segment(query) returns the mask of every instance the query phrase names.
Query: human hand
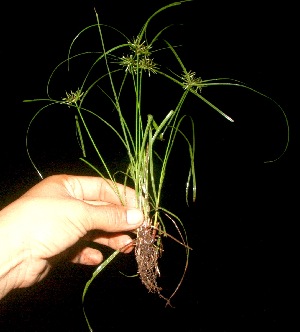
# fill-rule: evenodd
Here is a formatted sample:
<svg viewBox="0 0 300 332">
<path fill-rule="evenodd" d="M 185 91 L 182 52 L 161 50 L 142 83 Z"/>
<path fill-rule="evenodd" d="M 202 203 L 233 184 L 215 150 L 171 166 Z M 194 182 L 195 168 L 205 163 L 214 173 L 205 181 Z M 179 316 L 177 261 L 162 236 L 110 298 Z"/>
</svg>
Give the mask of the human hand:
<svg viewBox="0 0 300 332">
<path fill-rule="evenodd" d="M 61 175 L 55 175 L 45 179 L 33 187 L 18 199 L 0 211 L 0 297 L 3 296 L 13 288 L 27 287 L 39 281 L 48 273 L 51 266 L 57 259 L 69 258 L 74 262 L 90 265 L 99 264 L 104 259 L 100 251 L 83 245 L 81 240 L 85 239 L 117 249 L 126 248 L 123 252 L 130 252 L 133 247 L 130 236 L 121 232 L 132 231 L 143 223 L 143 213 L 136 208 L 135 190 L 118 184 L 117 187 L 122 195 L 126 189 L 126 206 L 122 205 L 118 197 L 106 180 L 99 177 L 92 177 Z"/>
</svg>

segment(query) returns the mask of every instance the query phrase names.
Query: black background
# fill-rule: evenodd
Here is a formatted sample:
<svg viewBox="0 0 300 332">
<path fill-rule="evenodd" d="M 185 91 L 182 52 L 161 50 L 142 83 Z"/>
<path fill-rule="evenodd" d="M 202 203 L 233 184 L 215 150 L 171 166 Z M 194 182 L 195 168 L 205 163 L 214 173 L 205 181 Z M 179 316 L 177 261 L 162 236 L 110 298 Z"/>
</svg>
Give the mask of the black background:
<svg viewBox="0 0 300 332">
<path fill-rule="evenodd" d="M 236 120 L 232 124 L 196 100 L 188 106 L 201 109 L 192 115 L 196 123 L 198 194 L 196 203 L 187 208 L 184 199 L 184 179 L 181 175 L 182 156 L 181 151 L 176 151 L 170 173 L 164 202 L 184 219 L 192 249 L 187 275 L 173 302 L 174 308 L 166 308 L 163 300 L 147 292 L 137 278 L 125 278 L 118 272 L 134 273 L 135 267 L 133 255 L 121 256 L 94 282 L 87 296 L 86 309 L 95 331 L 105 331 L 145 329 L 213 332 L 246 331 L 289 331 L 293 316 L 292 308 L 294 269 L 293 257 L 295 226 L 298 216 L 293 214 L 293 195 L 297 200 L 296 117 L 298 109 L 295 79 L 297 68 L 295 8 L 287 3 L 262 7 L 260 3 L 206 2 L 195 0 L 163 13 L 154 23 L 154 28 L 173 23 L 184 25 L 174 27 L 174 33 L 167 32 L 168 39 L 181 45 L 180 54 L 186 66 L 204 79 L 228 77 L 240 80 L 274 99 L 285 111 L 290 122 L 291 142 L 286 154 L 275 163 L 263 163 L 280 155 L 285 144 L 286 127 L 280 110 L 265 99 L 237 88 L 208 88 L 203 90 L 203 95 Z M 135 36 L 149 15 L 170 1 L 156 1 L 137 3 L 133 1 L 68 1 L 26 2 L 16 5 L 1 5 L 1 158 L 1 207 L 5 206 L 40 180 L 26 155 L 25 138 L 28 123 L 37 110 L 37 104 L 24 104 L 22 100 L 46 97 L 46 81 L 54 67 L 65 58 L 71 41 L 80 30 L 95 22 L 94 6 L 102 22 L 114 26 L 131 38 Z M 55 268 L 48 278 L 32 288 L 12 292 L 0 301 L 0 331 L 87 331 L 81 307 L 81 296 L 85 284 L 93 272 L 92 268 L 65 263 Z M 65 113 L 41 120 L 39 136 L 32 139 L 34 155 L 44 176 L 57 173 L 92 174 L 78 159 L 80 155 L 75 140 L 73 117 Z M 182 251 L 167 239 L 161 265 L 162 274 L 161 282 L 166 292 L 172 291 L 182 267 Z M 152 108 L 167 105 L 166 96 L 159 88 L 152 92 Z M 58 92 L 68 89 L 58 83 Z M 108 138 L 104 143 L 111 147 Z"/>
</svg>

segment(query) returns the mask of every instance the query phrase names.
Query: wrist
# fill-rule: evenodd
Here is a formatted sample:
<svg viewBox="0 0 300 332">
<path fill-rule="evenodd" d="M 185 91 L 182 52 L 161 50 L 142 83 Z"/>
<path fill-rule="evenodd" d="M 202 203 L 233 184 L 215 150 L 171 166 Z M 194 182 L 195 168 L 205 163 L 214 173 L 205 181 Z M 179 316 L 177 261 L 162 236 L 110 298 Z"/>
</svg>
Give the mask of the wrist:
<svg viewBox="0 0 300 332">
<path fill-rule="evenodd" d="M 22 269 L 21 267 L 26 255 L 22 241 L 22 240 L 16 233 L 16 232 L 10 229 L 10 225 L 6 225 L 5 222 L 0 221 L 0 241 L 2 250 L 3 250 L 0 256 L 0 299 L 4 297 L 8 293 L 15 288 L 19 288 L 22 283 Z"/>
</svg>

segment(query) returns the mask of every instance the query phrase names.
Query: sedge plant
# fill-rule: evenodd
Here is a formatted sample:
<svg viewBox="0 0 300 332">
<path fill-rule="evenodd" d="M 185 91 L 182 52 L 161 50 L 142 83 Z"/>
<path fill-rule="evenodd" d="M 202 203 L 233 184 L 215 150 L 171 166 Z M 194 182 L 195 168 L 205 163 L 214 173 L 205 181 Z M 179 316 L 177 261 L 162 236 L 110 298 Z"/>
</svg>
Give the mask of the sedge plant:
<svg viewBox="0 0 300 332">
<path fill-rule="evenodd" d="M 284 111 L 273 99 L 239 81 L 226 78 L 203 79 L 185 65 L 180 57 L 178 48 L 162 38 L 164 31 L 172 26 L 164 27 L 155 34 L 153 38 L 148 38 L 148 27 L 152 20 L 163 11 L 190 1 L 186 0 L 172 3 L 160 8 L 151 15 L 134 38 L 129 38 L 119 30 L 101 23 L 95 10 L 96 22 L 80 31 L 72 41 L 66 59 L 57 65 L 49 77 L 46 98 L 27 100 L 25 102 L 38 102 L 43 104 L 34 115 L 29 124 L 26 137 L 26 147 L 28 155 L 39 176 L 43 178 L 42 173 L 33 161 L 29 149 L 29 135 L 32 124 L 46 110 L 61 107 L 74 113 L 78 140 L 82 154 L 80 160 L 102 177 L 112 186 L 121 203 L 126 205 L 126 192 L 119 192 L 115 182 L 120 182 L 135 189 L 138 207 L 144 212 L 144 221 L 134 234 L 135 256 L 137 264 L 137 274 L 149 292 L 158 294 L 168 304 L 179 288 L 184 278 L 188 265 L 190 248 L 184 222 L 179 216 L 163 206 L 162 196 L 171 154 L 179 136 L 184 141 L 189 161 L 186 173 L 185 191 L 186 203 L 196 200 L 195 143 L 196 142 L 193 117 L 183 113 L 187 98 L 192 98 L 209 106 L 212 110 L 217 112 L 229 122 L 235 121 L 203 95 L 204 88 L 210 88 L 216 86 L 229 86 L 247 89 L 274 103 L 282 113 L 287 129 L 287 139 L 283 152 L 275 159 L 266 162 L 276 161 L 285 153 L 289 140 L 289 130 L 288 121 Z M 158 282 L 160 274 L 159 260 L 163 253 L 163 238 L 169 236 L 184 249 L 186 259 L 179 277 L 177 286 L 171 294 L 165 295 Z M 181 92 L 172 96 L 173 108 L 166 110 L 158 121 L 151 112 L 145 114 L 144 107 L 145 89 L 151 89 L 151 82 L 154 77 L 169 82 Z M 93 121 L 106 128 L 120 143 L 126 155 L 126 167 L 113 172 L 103 150 L 96 142 L 97 130 L 92 130 L 86 117 L 93 117 Z M 50 87 L 60 68 L 70 72 L 78 59 L 88 62 L 88 68 L 77 88 L 67 91 L 65 96 L 60 99 L 50 96 Z M 99 50 L 94 51 L 87 50 L 73 54 L 74 44 L 92 30 L 97 32 Z M 82 302 L 92 281 L 118 254 L 122 247 L 104 261 L 95 271 L 92 277 L 87 283 L 83 292 Z M 108 30 L 124 41 L 106 48 L 105 34 Z M 171 69 L 156 60 L 160 52 L 167 54 L 172 60 L 176 68 Z M 114 111 L 109 114 L 93 98 L 107 99 Z M 170 225 L 175 228 L 177 236 L 172 236 L 168 231 Z M 96 156 L 97 162 L 89 160 L 91 149 Z M 183 122 L 188 123 L 190 130 L 182 130 Z M 156 49 L 159 39 L 164 46 Z M 92 108 L 89 104 L 98 105 Z"/>
</svg>

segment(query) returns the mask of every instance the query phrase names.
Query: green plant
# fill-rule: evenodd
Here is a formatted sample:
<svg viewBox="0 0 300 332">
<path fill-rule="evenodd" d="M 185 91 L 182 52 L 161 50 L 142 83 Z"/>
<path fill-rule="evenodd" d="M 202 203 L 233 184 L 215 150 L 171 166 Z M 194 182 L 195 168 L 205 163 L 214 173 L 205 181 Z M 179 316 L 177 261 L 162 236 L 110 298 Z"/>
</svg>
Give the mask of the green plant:
<svg viewBox="0 0 300 332">
<path fill-rule="evenodd" d="M 289 129 L 287 117 L 281 107 L 274 100 L 239 81 L 227 78 L 203 79 L 187 68 L 180 57 L 176 47 L 164 39 L 162 48 L 155 48 L 163 33 L 172 26 L 164 27 L 155 34 L 153 38 L 148 37 L 148 25 L 161 12 L 191 0 L 186 0 L 172 3 L 159 9 L 148 18 L 135 38 L 128 38 L 121 32 L 112 27 L 100 23 L 97 11 L 95 24 L 88 26 L 78 33 L 71 43 L 67 58 L 56 67 L 51 74 L 47 86 L 47 98 L 29 100 L 25 102 L 39 102 L 46 103 L 34 115 L 28 126 L 26 141 L 27 153 L 38 174 L 43 177 L 41 172 L 35 164 L 29 152 L 29 132 L 34 120 L 44 111 L 54 107 L 60 107 L 74 112 L 76 131 L 82 154 L 81 161 L 93 169 L 99 176 L 112 181 L 114 189 L 122 204 L 126 205 L 126 196 L 113 184 L 120 182 L 135 188 L 138 206 L 144 213 L 145 218 L 144 223 L 138 230 L 134 239 L 136 259 L 139 277 L 149 292 L 156 293 L 169 304 L 182 282 L 188 266 L 190 248 L 182 219 L 162 205 L 162 198 L 170 157 L 178 136 L 185 142 L 189 159 L 189 167 L 187 171 L 185 191 L 186 203 L 196 200 L 195 147 L 195 137 L 194 122 L 191 116 L 182 113 L 187 97 L 194 97 L 203 102 L 230 122 L 235 122 L 232 118 L 204 97 L 202 93 L 204 88 L 216 86 L 229 86 L 247 89 L 273 102 L 281 111 L 287 126 L 287 141 L 283 152 L 274 161 L 280 158 L 286 151 L 289 140 Z M 186 259 L 178 285 L 169 296 L 164 295 L 157 281 L 160 274 L 158 261 L 161 256 L 164 235 L 171 238 L 185 249 Z M 178 97 L 173 97 L 174 107 L 161 115 L 159 121 L 151 114 L 144 114 L 144 86 L 152 82 L 154 76 L 172 83 L 179 91 Z M 97 132 L 91 129 L 91 125 L 88 120 L 90 116 L 106 127 L 118 140 L 125 151 L 126 167 L 113 172 L 105 155 L 96 141 Z M 66 96 L 60 99 L 52 98 L 49 91 L 54 76 L 63 68 L 70 71 L 73 63 L 82 58 L 90 65 L 78 88 L 66 92 Z M 99 38 L 100 51 L 85 51 L 73 55 L 72 51 L 77 40 L 90 30 L 96 30 Z M 124 38 L 124 42 L 107 48 L 104 37 L 106 29 L 112 30 L 119 37 Z M 95 277 L 115 258 L 120 251 L 116 251 L 98 267 L 84 289 L 82 300 Z M 169 54 L 177 69 L 169 69 L 164 64 L 157 61 L 160 51 Z M 98 97 L 105 97 L 113 107 L 114 111 L 109 114 L 103 110 L 94 99 Z M 169 225 L 176 227 L 177 237 L 172 236 L 168 231 Z M 181 130 L 184 122 L 189 124 L 190 131 Z M 90 161 L 95 153 L 98 163 Z M 93 149 L 92 153 L 87 146 L 87 141 Z"/>
</svg>

